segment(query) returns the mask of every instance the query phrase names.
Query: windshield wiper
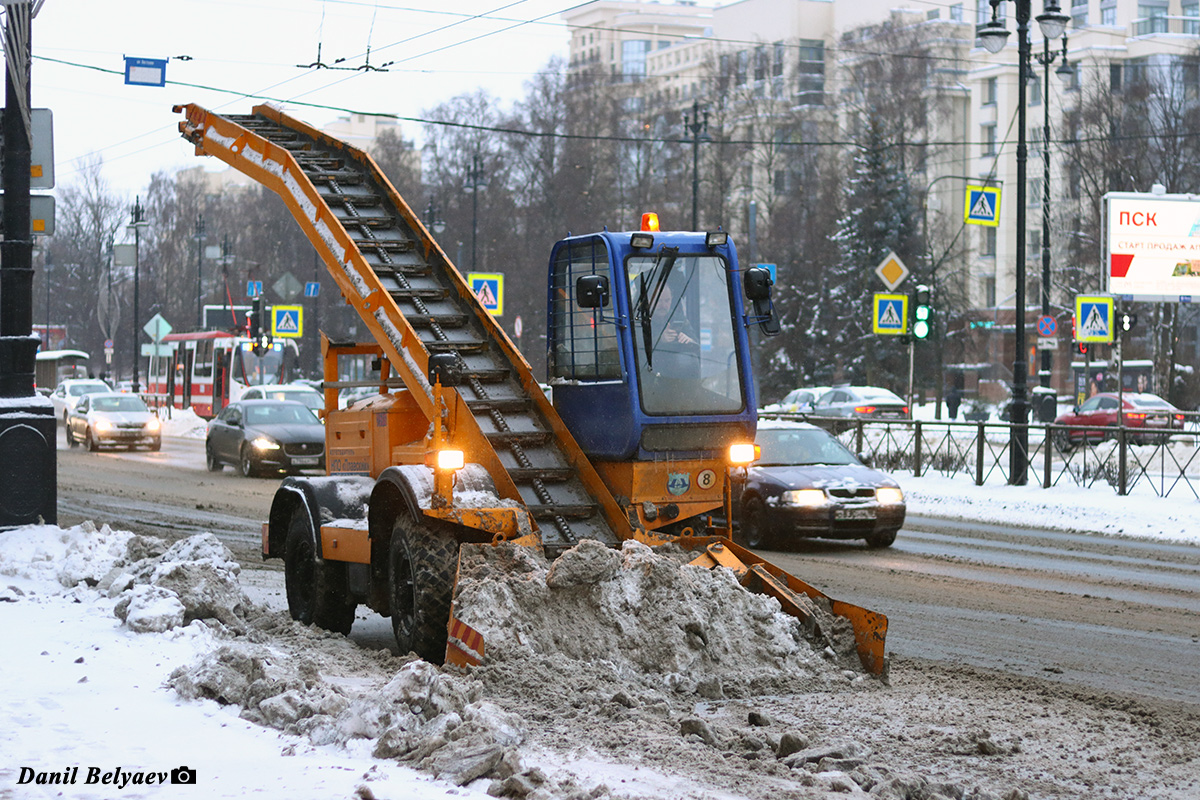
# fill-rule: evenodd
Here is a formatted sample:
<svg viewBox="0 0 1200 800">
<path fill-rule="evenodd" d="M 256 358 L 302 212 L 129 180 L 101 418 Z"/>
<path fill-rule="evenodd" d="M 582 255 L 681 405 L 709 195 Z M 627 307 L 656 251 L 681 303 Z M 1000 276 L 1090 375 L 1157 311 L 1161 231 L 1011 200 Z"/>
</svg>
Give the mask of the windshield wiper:
<svg viewBox="0 0 1200 800">
<path fill-rule="evenodd" d="M 639 300 L 638 309 L 646 355 L 647 367 L 652 368 L 653 343 L 652 338 L 652 315 L 655 308 L 678 257 L 679 247 L 663 246 L 653 266 L 639 275 Z M 656 278 L 651 290 L 647 293 L 647 275 L 653 275 L 662 267 L 662 273 Z"/>
</svg>

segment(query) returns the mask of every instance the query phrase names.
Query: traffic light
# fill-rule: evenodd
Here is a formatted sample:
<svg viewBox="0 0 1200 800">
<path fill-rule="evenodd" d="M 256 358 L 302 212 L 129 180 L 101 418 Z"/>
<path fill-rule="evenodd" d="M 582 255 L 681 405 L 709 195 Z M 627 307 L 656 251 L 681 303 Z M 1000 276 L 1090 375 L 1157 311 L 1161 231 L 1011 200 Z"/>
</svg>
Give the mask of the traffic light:
<svg viewBox="0 0 1200 800">
<path fill-rule="evenodd" d="M 261 357 L 270 351 L 272 340 L 272 336 L 266 327 L 262 304 L 261 295 L 253 299 L 251 311 L 247 315 L 247 335 L 252 338 L 252 352 L 257 356 Z"/>
<path fill-rule="evenodd" d="M 1086 355 L 1088 351 L 1088 343 L 1075 341 L 1079 354 Z M 1072 340 L 1076 340 L 1077 333 L 1076 332 L 1076 320 L 1074 315 L 1071 316 L 1071 328 Z"/>
<path fill-rule="evenodd" d="M 918 285 L 914 290 L 912 300 L 913 314 L 912 334 L 916 340 L 925 340 L 931 332 L 932 318 L 931 289 L 924 285 Z"/>
<path fill-rule="evenodd" d="M 1118 317 L 1118 324 L 1120 329 L 1123 333 L 1128 332 L 1137 325 L 1137 316 L 1135 313 L 1125 312 L 1121 312 Z"/>
</svg>

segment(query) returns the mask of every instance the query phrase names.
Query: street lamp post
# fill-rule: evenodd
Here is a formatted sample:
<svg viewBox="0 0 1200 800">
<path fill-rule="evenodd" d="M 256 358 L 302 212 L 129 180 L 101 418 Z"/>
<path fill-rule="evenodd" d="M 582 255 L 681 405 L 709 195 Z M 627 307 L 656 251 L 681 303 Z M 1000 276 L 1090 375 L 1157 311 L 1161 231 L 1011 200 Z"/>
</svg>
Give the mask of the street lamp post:
<svg viewBox="0 0 1200 800">
<path fill-rule="evenodd" d="M 202 281 L 203 243 L 206 238 L 205 225 L 203 216 L 198 214 L 196 220 L 194 238 L 197 244 L 197 317 L 196 330 L 203 330 L 203 298 Z"/>
<path fill-rule="evenodd" d="M 1050 66 L 1060 55 L 1050 49 L 1051 38 L 1044 38 L 1044 52 L 1036 57 L 1044 72 L 1043 107 L 1044 115 L 1043 140 L 1042 261 L 1041 300 L 1041 316 L 1048 317 L 1051 313 L 1050 289 L 1051 285 L 1050 252 L 1050 152 L 1050 112 L 1049 107 L 1050 85 Z M 1040 385 L 1046 394 L 1051 388 L 1052 352 L 1049 348 L 1043 348 L 1041 355 L 1041 363 L 1039 371 Z M 1067 60 L 1067 35 L 1062 36 L 1061 63 L 1056 72 L 1064 82 L 1070 81 L 1075 72 Z M 1054 421 L 1050 418 L 1042 421 Z"/>
<path fill-rule="evenodd" d="M 431 194 L 426 209 L 424 223 L 432 232 L 439 235 L 445 231 L 446 224 L 443 218 L 442 220 L 440 209 L 435 203 L 433 196 Z"/>
<path fill-rule="evenodd" d="M 1019 66 L 1018 81 L 1018 141 L 1016 157 L 1017 177 L 1015 257 L 1015 332 L 1010 440 L 1010 461 L 1009 484 L 1026 485 L 1028 477 L 1028 424 L 1026 340 L 1025 332 L 1026 248 L 1027 133 L 1026 126 L 1027 79 L 1031 72 L 1031 45 L 1029 35 L 1029 23 L 1031 15 L 1031 0 L 1012 0 L 1016 5 Z M 1004 47 L 1008 34 L 1006 26 L 999 18 L 999 5 L 1006 0 L 991 0 L 992 20 L 977 27 L 977 36 L 988 53 L 997 53 Z M 1036 17 L 1043 35 L 1048 39 L 1057 39 L 1063 32 L 1070 18 L 1062 12 L 1056 0 L 1045 0 L 1044 13 Z"/>
<path fill-rule="evenodd" d="M 701 117 L 701 110 L 698 100 L 694 100 L 691 116 L 684 114 L 683 123 L 685 128 L 692 136 L 693 171 L 692 180 L 692 209 L 691 224 L 692 230 L 699 230 L 698 215 L 698 202 L 699 186 L 698 161 L 699 145 L 701 141 L 712 141 L 707 131 L 708 121 L 708 108 L 704 109 Z"/>
<path fill-rule="evenodd" d="M 144 217 L 144 209 L 141 205 L 139 196 L 135 201 L 135 205 L 132 211 L 132 221 L 128 227 L 134 234 L 135 241 L 134 276 L 133 325 L 133 354 L 132 391 L 135 395 L 140 392 L 139 371 L 138 367 L 140 354 L 138 333 L 140 320 L 139 299 L 140 232 L 149 226 Z"/>
<path fill-rule="evenodd" d="M 472 236 L 471 269 L 475 272 L 477 263 L 477 234 L 478 212 L 478 193 L 487 186 L 482 157 L 477 153 L 472 156 L 472 165 L 467 174 L 468 181 L 464 189 L 472 194 Z"/>
</svg>

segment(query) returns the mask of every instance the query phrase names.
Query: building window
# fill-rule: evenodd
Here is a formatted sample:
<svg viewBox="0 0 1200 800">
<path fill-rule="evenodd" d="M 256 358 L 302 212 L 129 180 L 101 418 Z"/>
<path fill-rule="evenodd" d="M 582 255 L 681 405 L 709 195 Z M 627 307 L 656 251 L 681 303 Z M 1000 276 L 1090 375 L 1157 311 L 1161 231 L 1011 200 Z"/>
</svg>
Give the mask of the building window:
<svg viewBox="0 0 1200 800">
<path fill-rule="evenodd" d="M 1182 24 L 1182 32 L 1187 35 L 1200 35 L 1200 3 L 1192 2 L 1190 3 L 1186 2 L 1181 7 L 1182 15 L 1185 19 Z"/>
<path fill-rule="evenodd" d="M 998 228 L 991 226 L 985 226 L 982 230 L 982 241 L 980 251 L 981 256 L 988 257 L 995 257 L 996 253 L 997 236 L 996 232 Z"/>
<path fill-rule="evenodd" d="M 1028 82 L 1028 102 L 1030 106 L 1040 106 L 1042 99 L 1042 82 L 1039 75 L 1034 74 L 1033 79 Z"/>
<path fill-rule="evenodd" d="M 1072 19 L 1072 23 L 1075 28 L 1082 28 L 1087 26 L 1088 8 L 1088 0 L 1072 0 L 1071 15 Z"/>
<path fill-rule="evenodd" d="M 1120 62 L 1110 63 L 1110 93 L 1117 94 L 1122 91 L 1123 77 L 1123 66 Z"/>
<path fill-rule="evenodd" d="M 784 66 L 786 55 L 786 49 L 782 41 L 774 44 L 773 60 L 772 67 L 772 76 L 778 78 L 782 77 L 784 72 Z"/>
<path fill-rule="evenodd" d="M 1139 3 L 1135 28 L 1135 35 L 1142 36 L 1157 33 L 1168 33 L 1167 5 Z"/>
<path fill-rule="evenodd" d="M 995 277 L 989 277 L 985 279 L 985 284 L 984 288 L 985 292 L 985 307 L 996 307 L 996 281 Z"/>
<path fill-rule="evenodd" d="M 986 157 L 994 156 L 997 154 L 996 147 L 996 126 L 992 124 L 981 126 L 982 155 Z"/>
<path fill-rule="evenodd" d="M 806 105 L 824 105 L 825 61 L 824 42 L 820 40 L 799 40 L 799 55 L 797 89 L 798 103 Z"/>
<path fill-rule="evenodd" d="M 997 102 L 997 93 L 998 79 L 994 77 L 983 80 L 983 94 L 982 105 L 987 106 L 994 106 Z"/>
<path fill-rule="evenodd" d="M 1043 182 L 1043 178 L 1031 178 L 1028 180 L 1027 205 L 1031 207 L 1040 207 L 1042 203 L 1044 195 Z"/>
<path fill-rule="evenodd" d="M 956 22 L 963 22 L 963 3 L 957 3 L 950 6 L 949 13 L 950 20 Z"/>
<path fill-rule="evenodd" d="M 761 83 L 766 79 L 769 66 L 766 46 L 760 46 L 755 47 L 754 56 L 754 81 Z"/>
<path fill-rule="evenodd" d="M 634 83 L 642 81 L 646 76 L 646 55 L 650 51 L 652 43 L 647 40 L 627 40 L 622 43 L 622 60 L 621 67 L 623 75 L 623 82 L 630 82 Z"/>
<path fill-rule="evenodd" d="M 736 53 L 735 78 L 735 85 L 740 86 L 745 84 L 748 78 L 749 56 L 747 51 L 743 50 Z"/>
<path fill-rule="evenodd" d="M 1116 8 L 1115 4 L 1110 6 L 1101 8 L 1101 25 L 1103 26 L 1116 27 Z"/>
</svg>

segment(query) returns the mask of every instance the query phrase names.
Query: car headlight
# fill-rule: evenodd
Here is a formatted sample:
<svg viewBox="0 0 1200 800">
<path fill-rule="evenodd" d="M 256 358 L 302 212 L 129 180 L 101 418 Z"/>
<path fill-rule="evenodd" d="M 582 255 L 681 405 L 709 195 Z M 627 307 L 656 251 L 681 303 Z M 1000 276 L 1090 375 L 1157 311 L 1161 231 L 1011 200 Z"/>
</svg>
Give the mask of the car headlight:
<svg viewBox="0 0 1200 800">
<path fill-rule="evenodd" d="M 277 442 L 265 436 L 261 436 L 254 439 L 251 443 L 254 448 L 258 450 L 276 450 L 280 449 L 280 444 Z"/>
<path fill-rule="evenodd" d="M 94 429 L 98 432 L 109 432 L 113 427 L 112 422 L 106 419 L 98 419 L 93 424 Z"/>
<path fill-rule="evenodd" d="M 161 426 L 160 420 L 155 415 L 146 423 L 145 430 L 152 433 L 160 430 Z"/>
<path fill-rule="evenodd" d="M 904 504 L 904 496 L 902 490 L 897 487 L 881 487 L 876 490 L 876 496 L 877 502 L 881 505 L 895 506 Z"/>
<path fill-rule="evenodd" d="M 786 491 L 781 494 L 781 502 L 786 505 L 805 507 L 819 507 L 827 504 L 826 496 L 824 491 L 820 489 L 803 489 Z"/>
</svg>

